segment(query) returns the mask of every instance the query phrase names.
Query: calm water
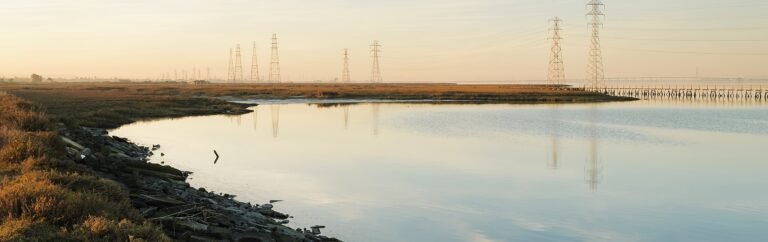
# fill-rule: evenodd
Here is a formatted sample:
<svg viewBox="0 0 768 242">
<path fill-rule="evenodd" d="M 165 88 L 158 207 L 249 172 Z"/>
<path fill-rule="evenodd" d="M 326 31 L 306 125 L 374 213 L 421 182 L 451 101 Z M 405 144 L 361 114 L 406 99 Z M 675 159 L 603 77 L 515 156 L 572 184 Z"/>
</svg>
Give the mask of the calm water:
<svg viewBox="0 0 768 242">
<path fill-rule="evenodd" d="M 254 108 L 255 113 L 238 116 L 209 116 L 145 122 L 125 126 L 112 132 L 145 145 L 161 144 L 165 157 L 155 156 L 152 160 L 195 172 L 190 183 L 219 192 L 237 194 L 239 200 L 260 203 L 273 199 L 286 200 L 276 204 L 277 209 L 295 216 L 290 225 L 294 227 L 307 227 L 318 224 L 329 226 L 323 233 L 349 241 L 760 241 L 768 241 L 768 105 L 689 104 L 642 101 L 629 103 L 557 105 L 473 105 L 367 104 L 327 107 L 305 104 L 271 102 Z M 221 154 L 221 159 L 214 165 L 213 148 Z"/>
</svg>

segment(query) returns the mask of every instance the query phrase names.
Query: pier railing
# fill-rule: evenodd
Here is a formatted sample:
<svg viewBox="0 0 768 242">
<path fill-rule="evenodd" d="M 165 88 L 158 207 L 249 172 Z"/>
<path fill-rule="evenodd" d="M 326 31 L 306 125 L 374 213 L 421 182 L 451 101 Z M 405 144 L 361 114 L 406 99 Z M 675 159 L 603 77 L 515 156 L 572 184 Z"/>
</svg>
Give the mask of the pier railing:
<svg viewBox="0 0 768 242">
<path fill-rule="evenodd" d="M 644 99 L 656 99 L 660 98 L 667 99 L 735 99 L 733 100 L 743 99 L 764 100 L 768 99 L 768 87 L 734 86 L 695 86 L 691 85 L 689 86 L 612 86 L 590 87 L 583 87 L 584 90 L 589 91 L 603 93 L 608 95 L 632 97 Z"/>
</svg>

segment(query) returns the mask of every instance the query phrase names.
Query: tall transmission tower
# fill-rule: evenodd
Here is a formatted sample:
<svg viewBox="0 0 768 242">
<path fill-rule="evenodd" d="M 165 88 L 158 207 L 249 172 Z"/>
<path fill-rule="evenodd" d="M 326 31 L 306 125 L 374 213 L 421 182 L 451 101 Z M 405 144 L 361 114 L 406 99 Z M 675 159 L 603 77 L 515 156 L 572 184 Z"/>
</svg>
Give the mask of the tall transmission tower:
<svg viewBox="0 0 768 242">
<path fill-rule="evenodd" d="M 240 44 L 236 44 L 235 57 L 235 81 L 242 81 L 243 79 L 242 60 Z"/>
<path fill-rule="evenodd" d="M 552 36 L 548 38 L 552 41 L 552 45 L 551 49 L 547 81 L 549 85 L 560 85 L 564 83 L 565 76 L 564 71 L 564 66 L 563 62 L 561 41 L 562 39 L 560 32 L 562 30 L 561 25 L 562 19 L 556 17 L 550 20 L 552 24 L 551 32 L 552 30 Z"/>
<path fill-rule="evenodd" d="M 348 49 L 344 49 L 343 68 L 341 81 L 347 83 L 351 81 L 349 67 L 349 58 Z"/>
<path fill-rule="evenodd" d="M 258 63 L 257 52 L 256 43 L 254 40 L 253 45 L 252 56 L 252 60 L 251 73 L 250 80 L 256 82 L 261 82 L 260 77 Z"/>
<path fill-rule="evenodd" d="M 280 67 L 278 51 L 278 47 L 277 36 L 276 34 L 273 34 L 272 38 L 271 53 L 271 57 L 269 77 L 269 81 L 274 83 L 278 83 L 281 82 Z"/>
<path fill-rule="evenodd" d="M 233 49 L 231 48 L 230 47 L 229 54 L 228 69 L 227 80 L 234 82 L 234 75 L 235 77 L 233 58 Z"/>
<path fill-rule="evenodd" d="M 381 50 L 381 46 L 379 42 L 380 41 L 374 41 L 372 45 L 371 46 L 371 51 L 373 60 L 373 64 L 371 74 L 371 82 L 375 83 L 379 83 L 383 81 L 382 75 L 381 74 L 379 62 Z"/>
<path fill-rule="evenodd" d="M 587 75 L 589 83 L 592 88 L 596 88 L 603 84 L 604 78 L 604 69 L 600 38 L 600 31 L 603 25 L 602 20 L 605 14 L 603 13 L 604 5 L 601 0 L 590 0 L 587 6 L 591 11 L 587 14 L 590 18 L 589 23 L 591 34 L 591 42 L 587 72 Z"/>
</svg>

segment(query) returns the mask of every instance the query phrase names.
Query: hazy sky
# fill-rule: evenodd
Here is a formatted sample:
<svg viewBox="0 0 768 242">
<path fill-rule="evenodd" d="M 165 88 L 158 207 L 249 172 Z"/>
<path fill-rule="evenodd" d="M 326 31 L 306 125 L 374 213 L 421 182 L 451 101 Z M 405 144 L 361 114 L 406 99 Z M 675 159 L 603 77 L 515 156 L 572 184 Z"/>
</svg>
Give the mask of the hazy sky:
<svg viewBox="0 0 768 242">
<path fill-rule="evenodd" d="M 156 77 L 174 70 L 211 67 L 212 76 L 226 76 L 228 49 L 238 43 L 243 44 L 243 63 L 246 77 L 250 68 L 251 42 L 257 40 L 262 78 L 268 74 L 270 34 L 277 33 L 280 40 L 280 54 L 284 79 L 296 81 L 332 79 L 340 75 L 342 48 L 350 48 L 352 80 L 366 80 L 371 76 L 369 46 L 373 40 L 380 40 L 383 46 L 382 68 L 385 81 L 475 81 L 545 79 L 548 59 L 547 20 L 556 15 L 564 19 L 564 52 L 567 78 L 584 78 L 588 47 L 588 33 L 585 4 L 586 0 L 273 0 L 3 0 L 0 17 L 0 76 L 27 76 L 34 71 L 45 76 Z M 698 66 L 702 77 L 768 78 L 768 0 L 605 0 L 607 16 L 603 34 L 606 77 L 662 76 L 694 76 Z"/>
</svg>

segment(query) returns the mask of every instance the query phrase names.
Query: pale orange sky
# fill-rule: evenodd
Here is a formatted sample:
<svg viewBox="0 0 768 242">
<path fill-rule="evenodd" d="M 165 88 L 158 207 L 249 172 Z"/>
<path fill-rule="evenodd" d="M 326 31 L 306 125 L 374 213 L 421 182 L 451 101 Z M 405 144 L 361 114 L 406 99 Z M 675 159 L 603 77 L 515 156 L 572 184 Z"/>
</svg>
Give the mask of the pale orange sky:
<svg viewBox="0 0 768 242">
<path fill-rule="evenodd" d="M 5 0 L 0 11 L 0 76 L 29 76 L 32 72 L 56 77 L 89 76 L 139 78 L 155 78 L 175 70 L 210 67 L 213 76 L 226 77 L 228 49 L 239 42 L 243 47 L 244 76 L 249 75 L 252 40 L 258 43 L 261 76 L 265 79 L 268 71 L 270 37 L 273 32 L 279 36 L 283 79 L 289 81 L 330 80 L 340 75 L 342 49 L 350 48 L 352 79 L 360 81 L 369 79 L 371 62 L 368 47 L 374 39 L 383 44 L 382 70 L 385 81 L 495 81 L 545 79 L 548 58 L 547 19 L 558 16 L 564 19 L 564 49 L 566 78 L 584 78 L 588 47 L 588 34 L 585 0 L 401 0 L 379 1 L 368 0 L 276 1 L 246 0 L 138 0 L 128 1 L 106 0 Z M 718 1 L 714 0 L 605 0 L 607 17 L 603 35 L 606 77 L 664 76 L 695 76 L 697 66 L 702 77 L 768 78 L 768 2 L 761 0 Z"/>
</svg>

